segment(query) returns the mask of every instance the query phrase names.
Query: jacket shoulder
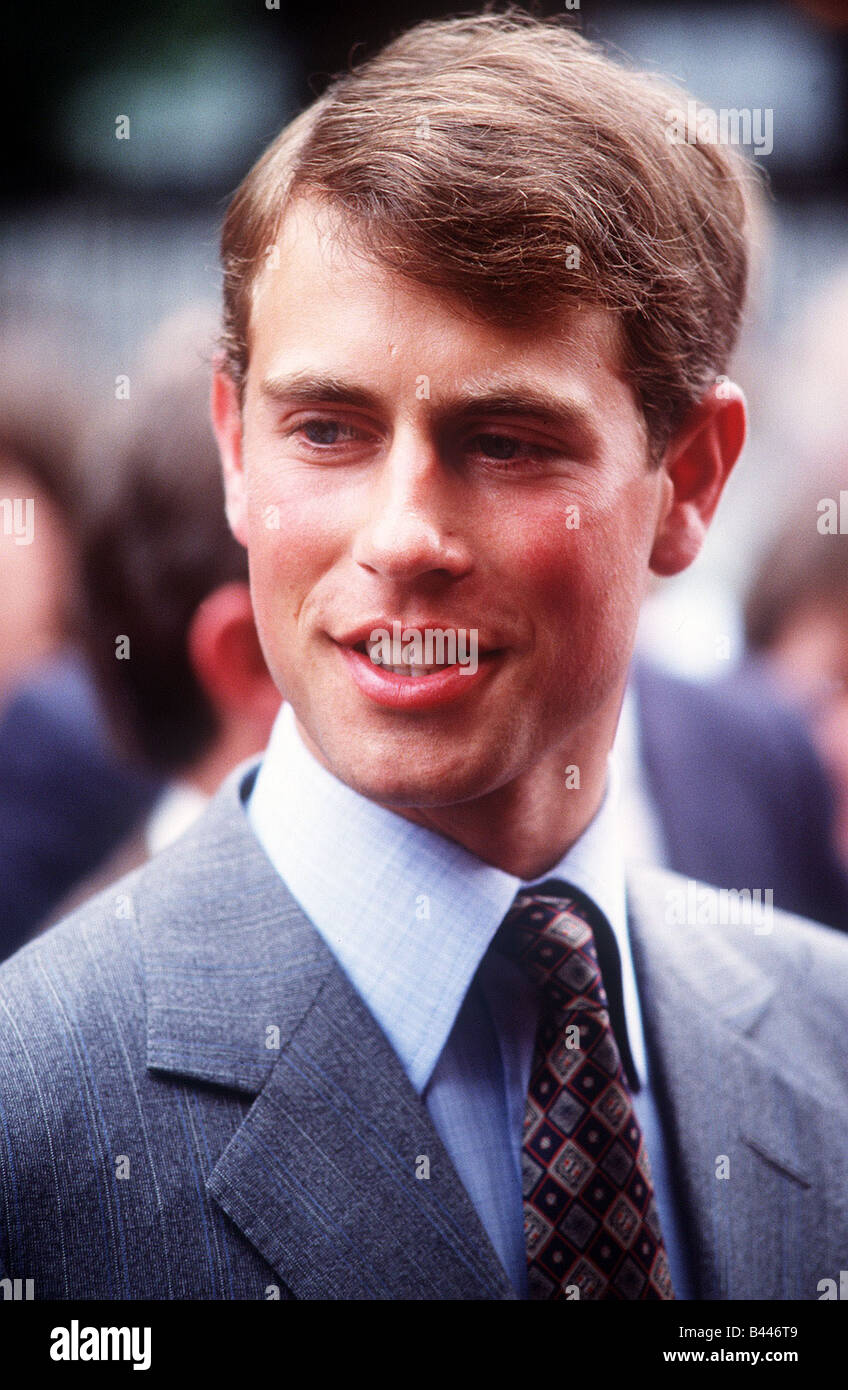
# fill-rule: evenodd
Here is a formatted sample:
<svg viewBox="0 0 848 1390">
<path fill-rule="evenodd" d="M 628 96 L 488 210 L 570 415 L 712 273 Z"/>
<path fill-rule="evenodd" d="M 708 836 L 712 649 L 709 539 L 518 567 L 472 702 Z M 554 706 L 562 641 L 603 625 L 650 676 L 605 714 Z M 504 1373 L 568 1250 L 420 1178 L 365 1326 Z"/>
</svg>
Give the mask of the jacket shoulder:
<svg viewBox="0 0 848 1390">
<path fill-rule="evenodd" d="M 0 1085 L 23 1084 L 29 1074 L 43 1076 L 61 1068 L 61 1053 L 82 1023 L 96 1035 L 97 1027 L 118 1011 L 127 1025 L 143 1008 L 141 957 L 135 902 L 141 873 L 137 870 L 105 889 L 59 923 L 34 938 L 0 966 Z"/>
<path fill-rule="evenodd" d="M 848 1091 L 844 1060 L 848 1021 L 848 940 L 841 932 L 763 905 L 752 905 L 738 895 L 662 870 L 642 870 L 629 874 L 628 891 L 631 929 L 640 997 L 655 1025 L 682 1026 L 699 1037 L 703 1049 L 713 1047 L 716 1029 L 728 1026 L 758 1050 L 764 1064 L 797 1078 L 801 1059 L 806 1083 L 828 1105 L 848 1114 Z"/>
<path fill-rule="evenodd" d="M 726 928 L 725 939 L 732 944 L 748 943 L 745 948 L 775 961 L 784 955 L 789 961 L 809 952 L 837 969 L 848 968 L 848 935 L 802 916 L 776 908 L 768 889 L 722 888 L 665 868 L 633 864 L 627 869 L 627 885 L 630 910 L 647 926 L 658 921 L 685 932 L 687 928 L 710 927 Z"/>
</svg>

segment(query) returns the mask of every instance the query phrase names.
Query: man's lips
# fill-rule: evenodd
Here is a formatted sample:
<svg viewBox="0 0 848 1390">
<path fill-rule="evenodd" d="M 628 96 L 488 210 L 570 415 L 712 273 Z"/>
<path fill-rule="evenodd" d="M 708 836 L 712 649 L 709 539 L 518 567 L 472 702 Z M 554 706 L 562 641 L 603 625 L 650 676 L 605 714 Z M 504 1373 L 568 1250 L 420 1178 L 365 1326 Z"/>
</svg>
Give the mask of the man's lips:
<svg viewBox="0 0 848 1390">
<path fill-rule="evenodd" d="M 427 674 L 413 676 L 396 674 L 392 669 L 375 665 L 367 654 L 348 646 L 339 646 L 339 650 L 354 683 L 360 692 L 375 704 L 396 710 L 421 711 L 434 708 L 467 696 L 489 677 L 501 653 L 492 652 L 479 656 L 476 671 L 456 663 L 444 666 Z"/>
<path fill-rule="evenodd" d="M 475 632 L 474 668 L 467 662 L 468 648 L 453 647 L 455 651 L 464 651 L 466 661 L 443 662 L 426 666 L 400 661 L 398 667 L 373 661 L 367 649 L 374 632 L 393 632 L 392 620 L 379 620 L 352 629 L 343 639 L 334 639 L 351 677 L 358 690 L 375 704 L 397 710 L 420 711 L 446 704 L 467 695 L 489 676 L 496 662 L 504 654 L 504 649 L 477 644 L 476 629 L 464 629 L 436 621 L 395 624 L 404 633 L 434 631 L 457 634 Z"/>
</svg>

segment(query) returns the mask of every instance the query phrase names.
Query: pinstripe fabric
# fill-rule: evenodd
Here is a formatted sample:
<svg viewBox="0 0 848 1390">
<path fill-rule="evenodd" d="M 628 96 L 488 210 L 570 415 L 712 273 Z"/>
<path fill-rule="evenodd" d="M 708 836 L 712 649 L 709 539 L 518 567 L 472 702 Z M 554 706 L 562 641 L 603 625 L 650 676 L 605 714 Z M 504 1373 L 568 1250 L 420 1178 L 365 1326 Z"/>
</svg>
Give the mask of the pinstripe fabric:
<svg viewBox="0 0 848 1390">
<path fill-rule="evenodd" d="M 264 855 L 243 810 L 254 777 L 240 768 L 187 837 L 0 966 L 0 1277 L 33 1279 L 36 1298 L 513 1299 L 510 1284 L 425 1107 L 384 1034 Z M 836 934 L 775 913 L 773 934 L 669 925 L 663 904 L 680 879 L 639 874 L 631 880 L 631 933 L 639 983 L 644 982 L 646 1035 L 664 1095 L 700 1298 L 816 1298 L 818 1281 L 848 1266 L 845 1041 L 848 943 Z M 728 1155 L 732 1181 L 716 1182 L 715 1155 Z"/>
<path fill-rule="evenodd" d="M 136 923 L 106 919 L 85 925 L 79 932 L 62 927 L 22 953 L 0 979 L 0 1101 L 0 1202 L 8 1224 L 0 1239 L 8 1269 L 29 1269 L 39 1298 L 258 1298 L 273 1276 L 204 1190 L 217 1157 L 241 1125 L 248 1103 L 243 1096 L 203 1091 L 176 1078 L 150 1073 L 145 1066 L 144 997 Z"/>
</svg>

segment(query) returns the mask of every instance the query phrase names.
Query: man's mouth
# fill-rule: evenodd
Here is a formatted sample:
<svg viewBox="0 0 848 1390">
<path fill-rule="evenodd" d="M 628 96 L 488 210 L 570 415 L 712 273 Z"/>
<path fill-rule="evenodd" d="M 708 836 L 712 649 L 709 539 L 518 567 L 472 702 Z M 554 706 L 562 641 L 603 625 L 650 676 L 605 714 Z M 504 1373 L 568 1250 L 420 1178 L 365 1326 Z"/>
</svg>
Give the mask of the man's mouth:
<svg viewBox="0 0 848 1390">
<path fill-rule="evenodd" d="M 488 679 L 504 649 L 478 642 L 478 629 L 442 624 L 434 621 L 415 623 L 389 619 L 375 619 L 333 639 L 346 661 L 348 671 L 360 693 L 376 704 L 393 709 L 411 712 L 431 709 L 464 697 L 483 679 Z"/>
<path fill-rule="evenodd" d="M 383 644 L 370 638 L 353 644 L 353 649 L 370 658 L 373 664 L 385 672 L 398 676 L 410 678 L 425 677 L 458 665 L 457 661 L 444 659 L 428 665 L 415 664 L 404 660 L 399 664 L 388 663 L 382 660 Z"/>
</svg>

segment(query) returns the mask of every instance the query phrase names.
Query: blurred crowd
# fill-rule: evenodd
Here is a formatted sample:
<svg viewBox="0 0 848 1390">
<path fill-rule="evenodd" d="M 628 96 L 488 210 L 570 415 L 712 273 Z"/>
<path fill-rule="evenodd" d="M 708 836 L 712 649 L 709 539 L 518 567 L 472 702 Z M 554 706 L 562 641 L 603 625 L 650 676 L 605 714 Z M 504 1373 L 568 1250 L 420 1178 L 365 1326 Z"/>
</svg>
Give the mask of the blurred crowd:
<svg viewBox="0 0 848 1390">
<path fill-rule="evenodd" d="M 70 369 L 75 356 L 67 339 L 20 324 L 6 326 L 0 369 L 0 958 L 171 841 L 188 826 L 229 771 L 264 748 L 279 704 L 254 626 L 245 553 L 229 533 L 207 401 L 217 319 L 208 306 L 194 304 L 160 326 L 103 409 L 85 378 Z M 786 520 L 740 601 L 746 641 L 741 659 L 719 679 L 692 682 L 637 654 L 616 744 L 622 831 L 631 858 L 658 862 L 693 878 L 736 888 L 773 889 L 775 905 L 848 930 L 848 449 L 835 444 L 827 458 L 799 460 L 798 475 L 783 500 Z M 830 349 L 848 363 L 844 337 Z"/>
<path fill-rule="evenodd" d="M 70 375 L 68 344 L 13 332 L 6 334 L 7 361 L 0 376 L 0 573 L 0 957 L 176 837 L 191 822 L 228 771 L 265 745 L 280 699 L 265 666 L 253 621 L 245 553 L 229 533 L 207 403 L 215 316 L 198 307 L 170 319 L 145 345 L 135 369 L 117 382 L 111 406 L 97 412 L 90 383 Z"/>
</svg>

